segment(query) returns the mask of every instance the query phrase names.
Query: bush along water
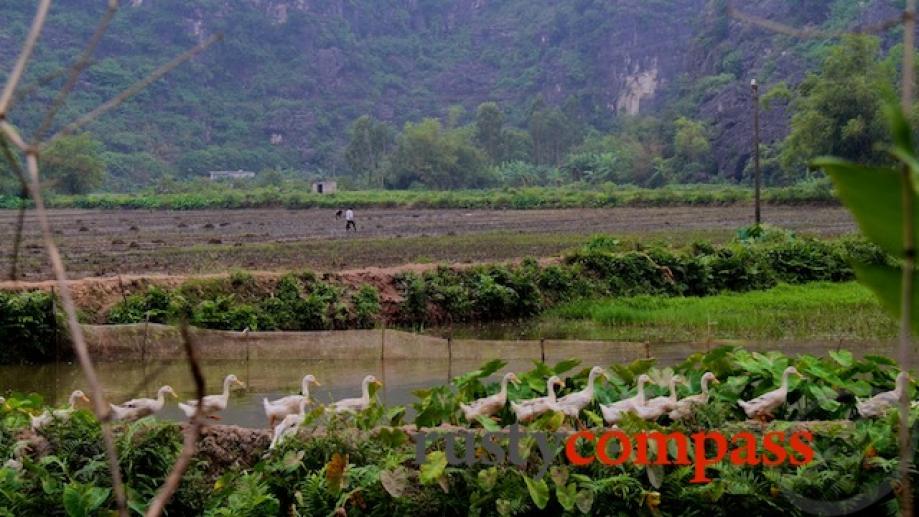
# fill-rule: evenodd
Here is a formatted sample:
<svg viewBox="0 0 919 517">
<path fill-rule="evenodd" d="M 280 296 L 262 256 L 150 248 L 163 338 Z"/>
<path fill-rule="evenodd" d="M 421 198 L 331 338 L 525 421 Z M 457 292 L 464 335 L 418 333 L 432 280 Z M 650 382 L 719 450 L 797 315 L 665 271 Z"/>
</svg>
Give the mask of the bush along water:
<svg viewBox="0 0 919 517">
<path fill-rule="evenodd" d="M 715 432 L 745 440 L 730 444 L 724 459 L 702 468 L 707 481 L 693 481 L 698 460 L 716 458 L 718 446 L 690 448 L 688 464 L 675 464 L 679 454 L 666 446 L 649 451 L 648 459 L 670 458 L 666 462 L 640 460 L 637 446 L 623 463 L 612 465 L 597 460 L 581 466 L 527 438 L 518 441 L 517 459 L 495 452 L 496 446 L 507 452 L 512 443 L 507 435 L 492 435 L 487 445 L 481 435 L 458 436 L 452 450 L 443 439 L 431 438 L 432 429 L 476 428 L 498 432 L 516 421 L 508 406 L 489 419 L 466 422 L 459 405 L 496 392 L 506 364 L 494 360 L 441 385 L 415 392 L 415 425 L 429 433 L 424 456 L 418 456 L 418 435 L 403 422 L 406 407 L 385 407 L 378 401 L 355 415 L 329 415 L 317 404 L 306 414 L 300 430 L 269 451 L 267 433 L 211 425 L 179 489 L 168 505 L 167 515 L 252 516 L 289 515 L 733 515 L 840 514 L 857 510 L 870 515 L 898 513 L 892 485 L 897 470 L 896 409 L 870 420 L 856 414 L 856 399 L 892 389 L 898 370 L 894 362 L 882 357 L 855 358 L 847 351 L 832 352 L 826 357 L 761 354 L 724 347 L 693 355 L 671 368 L 656 368 L 653 359 L 610 365 L 596 383 L 594 400 L 573 419 L 550 412 L 520 427 L 521 433 L 590 431 L 600 437 L 605 431 L 598 406 L 633 396 L 638 376 L 649 375 L 648 398 L 666 395 L 670 378 L 679 374 L 689 385 L 677 387 L 680 398 L 699 392 L 703 374 L 710 371 L 721 383 L 711 387 L 710 397 L 685 419 L 674 421 L 665 415 L 647 422 L 631 414 L 618 425 L 627 437 L 656 431 L 665 435 Z M 29 430 L 29 416 L 45 410 L 40 397 L 13 394 L 0 410 L 0 515 L 104 515 L 115 507 L 97 421 L 84 409 L 35 431 Z M 115 438 L 131 509 L 141 514 L 166 476 L 181 447 L 182 436 L 179 425 L 149 417 L 136 422 L 115 424 Z M 507 388 L 510 402 L 544 395 L 549 376 L 564 378 L 559 397 L 585 388 L 589 370 L 572 359 L 551 366 L 538 361 L 530 371 L 516 372 L 520 382 Z M 737 403 L 776 388 L 788 366 L 794 366 L 804 377 L 791 384 L 786 403 L 776 410 L 774 423 L 749 422 Z M 775 434 L 786 436 L 809 429 L 811 460 L 798 465 L 775 458 L 802 458 L 790 441 L 775 442 Z M 581 458 L 596 454 L 595 445 L 584 440 L 575 446 Z M 473 461 L 450 460 L 462 456 L 468 439 L 474 447 Z M 727 460 L 740 450 L 742 461 Z"/>
<path fill-rule="evenodd" d="M 422 273 L 407 272 L 394 275 L 387 285 L 362 285 L 355 287 L 332 279 L 320 280 L 313 273 L 289 274 L 272 283 L 256 282 L 251 275 L 241 271 L 220 279 L 192 280 L 169 292 L 157 287 L 132 295 L 109 311 L 109 323 L 170 322 L 185 314 L 193 325 L 205 328 L 235 330 L 324 330 L 374 327 L 380 320 L 407 326 L 432 325 L 456 322 L 514 320 L 532 317 L 559 302 L 583 297 L 639 295 L 702 296 L 727 291 L 742 291 L 771 288 L 780 282 L 843 281 L 854 278 L 849 260 L 871 263 L 886 263 L 889 259 L 876 247 L 858 239 L 826 241 L 801 238 L 782 230 L 768 229 L 743 229 L 734 243 L 717 246 L 703 242 L 679 249 L 662 246 L 627 245 L 607 235 L 596 236 L 555 263 L 541 264 L 531 258 L 514 265 L 482 265 L 460 268 L 442 266 Z M 378 289 L 399 293 L 384 300 Z"/>
<path fill-rule="evenodd" d="M 722 246 L 701 242 L 684 249 L 656 246 L 628 245 L 608 236 L 597 236 L 578 249 L 568 254 L 558 263 L 542 265 L 529 258 L 518 265 L 492 265 L 458 269 L 443 267 L 422 274 L 408 273 L 397 275 L 395 282 L 403 297 L 394 318 L 404 325 L 433 325 L 453 322 L 506 320 L 528 318 L 560 302 L 578 298 L 643 295 L 680 296 L 705 296 L 727 291 L 739 292 L 772 288 L 779 283 L 795 284 L 816 281 L 845 281 L 854 279 L 851 260 L 874 264 L 888 263 L 890 259 L 878 247 L 858 239 L 823 241 L 797 237 L 790 233 L 766 228 L 762 230 L 743 230 L 735 242 Z"/>
<path fill-rule="evenodd" d="M 17 293 L 0 291 L 0 364 L 52 361 L 57 357 L 66 359 L 70 354 L 66 331 L 52 295 L 46 292 L 33 292 Z"/>
</svg>

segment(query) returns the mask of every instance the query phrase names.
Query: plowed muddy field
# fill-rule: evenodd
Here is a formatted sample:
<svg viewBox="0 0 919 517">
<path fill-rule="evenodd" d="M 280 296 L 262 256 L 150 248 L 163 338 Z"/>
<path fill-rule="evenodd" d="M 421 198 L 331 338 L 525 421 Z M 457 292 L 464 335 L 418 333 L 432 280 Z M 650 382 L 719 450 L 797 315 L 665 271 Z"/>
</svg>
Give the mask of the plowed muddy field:
<svg viewBox="0 0 919 517">
<path fill-rule="evenodd" d="M 72 277 L 162 273 L 181 274 L 210 273 L 236 268 L 263 270 L 310 268 L 326 271 L 371 266 L 383 267 L 409 263 L 470 262 L 552 256 L 583 241 L 591 233 L 610 233 L 629 238 L 686 242 L 696 239 L 726 240 L 739 227 L 751 222 L 752 206 L 737 205 L 721 207 L 682 207 L 540 210 L 446 210 L 372 209 L 356 211 L 357 232 L 346 233 L 344 220 L 336 219 L 334 211 L 269 209 L 180 211 L 138 211 L 51 210 L 50 221 Z M 854 231 L 854 224 L 844 209 L 837 207 L 765 207 L 764 220 L 771 224 L 814 235 L 831 236 Z M 34 214 L 26 214 L 17 272 L 24 280 L 41 280 L 51 277 Z M 17 211 L 0 210 L 0 274 L 7 279 L 17 222 Z"/>
</svg>

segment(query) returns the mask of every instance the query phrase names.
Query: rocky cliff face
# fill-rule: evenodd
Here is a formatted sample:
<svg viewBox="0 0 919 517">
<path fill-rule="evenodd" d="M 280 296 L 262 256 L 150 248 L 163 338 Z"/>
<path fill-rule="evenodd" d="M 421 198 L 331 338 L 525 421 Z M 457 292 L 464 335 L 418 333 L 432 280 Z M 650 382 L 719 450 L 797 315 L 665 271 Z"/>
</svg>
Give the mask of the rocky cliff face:
<svg viewBox="0 0 919 517">
<path fill-rule="evenodd" d="M 213 149 L 253 149 L 254 154 L 223 165 L 252 167 L 244 159 L 299 167 L 334 167 L 348 123 L 366 112 L 396 125 L 425 116 L 443 116 L 448 105 L 463 105 L 470 114 L 481 101 L 497 100 L 509 111 L 511 120 L 519 124 L 536 96 L 574 111 L 587 122 L 603 129 L 619 115 L 686 113 L 709 123 L 721 176 L 738 177 L 749 151 L 749 79 L 757 77 L 765 89 L 779 80 L 797 81 L 813 63 L 800 43 L 726 18 L 724 0 L 350 0 L 133 0 L 127 3 L 100 51 L 100 62 L 106 65 L 83 85 L 78 101 L 98 99 L 179 50 L 221 30 L 226 41 L 174 75 L 99 129 L 118 152 L 148 151 L 178 165 L 189 152 Z M 886 19 L 896 8 L 886 0 L 766 0 L 743 7 L 754 14 L 799 25 L 844 27 Z M 62 63 L 74 55 L 102 7 L 92 0 L 63 0 L 57 3 L 40 57 Z M 15 2 L 2 8 L 10 23 L 0 30 L 0 68 L 8 70 L 31 14 L 32 2 Z M 787 116 L 780 106 L 763 114 L 764 141 L 779 139 L 787 132 Z M 143 136 L 125 134 L 136 126 L 145 128 Z M 19 123 L 29 126 L 28 114 Z"/>
</svg>

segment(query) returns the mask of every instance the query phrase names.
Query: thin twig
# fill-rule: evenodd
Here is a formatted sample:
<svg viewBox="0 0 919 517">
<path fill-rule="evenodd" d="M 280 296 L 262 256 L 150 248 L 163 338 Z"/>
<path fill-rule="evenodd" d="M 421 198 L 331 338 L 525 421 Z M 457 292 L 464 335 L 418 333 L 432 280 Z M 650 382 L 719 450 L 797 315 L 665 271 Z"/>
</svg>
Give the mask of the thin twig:
<svg viewBox="0 0 919 517">
<path fill-rule="evenodd" d="M 845 31 L 828 31 L 815 28 L 799 28 L 740 11 L 731 5 L 727 5 L 727 15 L 748 24 L 777 33 L 803 39 L 817 38 L 822 39 L 830 39 L 842 37 L 851 34 L 875 34 L 885 32 L 905 22 L 908 15 L 904 13 L 878 23 Z"/>
<path fill-rule="evenodd" d="M 901 279 L 901 307 L 899 337 L 899 357 L 901 369 L 909 368 L 912 338 L 911 334 L 915 263 L 916 255 L 913 200 L 915 195 L 911 169 L 905 164 L 901 168 L 901 184 L 904 258 Z M 909 419 L 910 400 L 906 389 L 900 398 L 898 440 L 900 451 L 899 471 L 900 475 L 900 515 L 913 516 L 913 501 L 911 485 L 911 474 L 912 452 Z M 903 51 L 901 79 L 901 108 L 904 116 L 912 112 L 913 96 L 913 87 L 915 79 L 914 61 L 916 20 L 915 22 L 916 0 L 907 0 L 904 22 Z"/>
<path fill-rule="evenodd" d="M 13 96 L 17 86 L 22 77 L 27 63 L 36 45 L 38 39 L 44 26 L 48 11 L 52 0 L 41 0 L 38 7 L 29 32 L 12 71 L 8 77 L 3 90 L 0 94 L 0 118 L 4 117 L 10 107 Z"/>
<path fill-rule="evenodd" d="M 35 91 L 57 79 L 66 75 L 71 67 L 62 67 L 52 73 L 45 74 L 26 86 L 17 89 L 13 97 L 13 104 L 26 98 Z M 90 66 L 96 62 L 92 61 L 89 64 Z"/>
<path fill-rule="evenodd" d="M 140 80 L 113 98 L 66 126 L 41 145 L 45 147 L 64 135 L 71 134 L 94 120 L 103 114 L 117 107 L 125 101 L 135 95 L 172 70 L 222 39 L 222 34 L 218 33 L 183 53 L 167 63 L 159 67 L 146 77 Z"/>
<path fill-rule="evenodd" d="M 121 476 L 119 464 L 110 425 L 108 421 L 109 409 L 105 401 L 103 388 L 99 381 L 88 350 L 71 293 L 63 261 L 58 248 L 54 241 L 42 195 L 37 154 L 31 149 L 26 155 L 26 163 L 30 181 L 29 188 L 46 249 L 58 287 L 62 307 L 65 313 L 72 344 L 93 396 L 94 411 L 101 424 L 103 439 L 111 473 L 113 490 L 120 515 L 127 516 L 127 510 L 124 487 Z"/>
<path fill-rule="evenodd" d="M 34 134 L 32 141 L 39 142 L 53 122 L 54 117 L 64 104 L 68 95 L 75 86 L 80 75 L 88 66 L 95 50 L 108 28 L 118 9 L 118 0 L 109 0 L 107 10 L 100 20 L 96 29 L 79 58 L 69 70 L 67 80 L 58 93 L 51 106 L 46 112 L 41 124 Z"/>
<path fill-rule="evenodd" d="M 25 210 L 25 205 L 24 200 L 28 195 L 28 187 L 24 173 L 18 160 L 12 151 L 6 139 L 0 133 L 0 151 L 14 173 L 20 181 L 21 189 L 21 201 L 18 210 L 16 228 L 14 236 L 10 259 L 10 265 L 11 265 L 9 277 L 11 281 L 16 281 L 18 277 L 18 262 L 24 224 Z"/>
<path fill-rule="evenodd" d="M 188 327 L 187 322 L 183 321 L 180 327 L 182 338 L 191 373 L 195 383 L 197 398 L 196 410 L 190 421 L 190 426 L 186 428 L 182 451 L 174 464 L 172 469 L 147 511 L 146 517 L 156 517 L 160 516 L 171 498 L 180 485 L 182 478 L 197 450 L 197 442 L 200 436 L 202 424 L 202 413 L 203 399 L 205 395 L 205 383 L 196 352 Z"/>
<path fill-rule="evenodd" d="M 5 136 L 7 140 L 22 151 L 24 152 L 29 150 L 30 146 L 26 143 L 17 129 L 11 124 L 5 120 L 0 119 L 0 132 Z"/>
</svg>

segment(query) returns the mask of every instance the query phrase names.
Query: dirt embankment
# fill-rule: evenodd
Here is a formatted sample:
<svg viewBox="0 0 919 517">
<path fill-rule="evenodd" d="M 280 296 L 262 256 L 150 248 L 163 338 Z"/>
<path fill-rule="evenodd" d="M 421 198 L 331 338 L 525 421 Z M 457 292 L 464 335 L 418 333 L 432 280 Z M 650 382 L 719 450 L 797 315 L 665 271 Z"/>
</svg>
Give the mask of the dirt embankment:
<svg viewBox="0 0 919 517">
<path fill-rule="evenodd" d="M 105 323 L 105 317 L 111 309 L 130 295 L 146 291 L 151 286 L 167 289 L 174 289 L 189 281 L 198 280 L 218 280 L 231 278 L 232 273 L 217 273 L 206 275 L 121 275 L 113 277 L 91 277 L 68 281 L 77 308 L 93 323 Z M 385 315 L 395 310 L 403 300 L 394 282 L 398 275 L 411 272 L 420 274 L 437 268 L 439 264 L 406 264 L 400 266 L 383 268 L 373 267 L 349 270 L 332 273 L 323 273 L 318 276 L 324 280 L 354 290 L 365 284 L 373 285 L 379 292 Z M 48 280 L 39 282 L 9 281 L 0 282 L 0 291 L 32 291 L 36 290 L 51 291 L 57 289 L 56 281 Z M 268 293 L 273 290 L 279 279 L 287 273 L 281 272 L 247 271 L 251 275 L 255 290 Z M 463 269 L 476 266 L 476 264 L 461 263 L 448 266 L 455 269 Z M 544 265 L 558 262 L 560 258 L 545 258 L 538 261 Z M 510 261 L 505 263 L 515 263 L 520 261 Z"/>
</svg>

